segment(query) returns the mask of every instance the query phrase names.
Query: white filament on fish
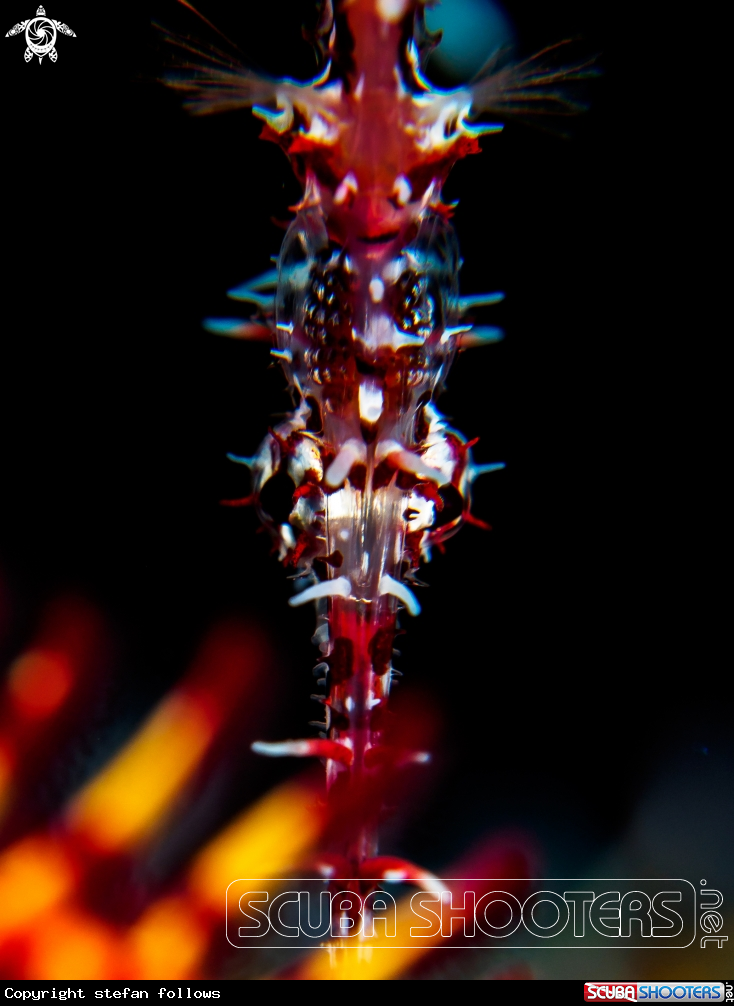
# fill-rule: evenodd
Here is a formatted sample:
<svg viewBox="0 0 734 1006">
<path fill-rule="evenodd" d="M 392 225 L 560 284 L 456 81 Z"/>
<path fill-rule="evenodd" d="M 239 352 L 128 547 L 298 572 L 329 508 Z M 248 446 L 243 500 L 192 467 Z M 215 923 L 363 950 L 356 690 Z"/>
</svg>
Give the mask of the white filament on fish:
<svg viewBox="0 0 734 1006">
<path fill-rule="evenodd" d="M 421 607 L 417 599 L 413 593 L 405 584 L 401 583 L 389 575 L 385 574 L 381 578 L 378 585 L 378 591 L 380 595 L 392 595 L 402 602 L 410 615 L 415 616 L 420 613 Z"/>
<path fill-rule="evenodd" d="M 343 575 L 335 579 L 315 584 L 305 589 L 288 600 L 289 605 L 294 607 L 303 605 L 313 600 L 331 596 L 336 596 L 349 597 L 352 590 L 351 584 L 348 578 Z"/>
<path fill-rule="evenodd" d="M 334 488 L 338 487 L 348 475 L 354 463 L 358 461 L 364 462 L 366 458 L 366 448 L 364 444 L 353 438 L 346 442 L 328 468 L 324 479 L 328 485 Z"/>
<path fill-rule="evenodd" d="M 378 443 L 375 454 L 376 462 L 389 457 L 399 468 L 435 482 L 439 487 L 448 484 L 451 480 L 444 472 L 429 465 L 417 454 L 405 448 L 396 441 L 392 440 L 386 440 Z"/>
</svg>

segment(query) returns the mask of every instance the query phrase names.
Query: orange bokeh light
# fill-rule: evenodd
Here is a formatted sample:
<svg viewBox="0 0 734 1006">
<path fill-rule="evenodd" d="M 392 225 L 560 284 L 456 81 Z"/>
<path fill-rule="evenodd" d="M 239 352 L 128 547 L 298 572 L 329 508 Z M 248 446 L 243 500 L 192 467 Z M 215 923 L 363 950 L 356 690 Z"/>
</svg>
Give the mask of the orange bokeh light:
<svg viewBox="0 0 734 1006">
<path fill-rule="evenodd" d="M 57 842 L 47 836 L 29 836 L 0 853 L 0 937 L 25 926 L 56 904 L 72 891 L 75 883 L 75 873 L 69 856 Z"/>
<path fill-rule="evenodd" d="M 20 655 L 11 666 L 7 682 L 7 691 L 16 713 L 28 719 L 43 719 L 56 711 L 66 698 L 74 683 L 74 674 L 68 658 L 62 653 L 41 649 L 32 649 Z"/>
<path fill-rule="evenodd" d="M 99 919 L 73 907 L 65 906 L 46 914 L 38 922 L 28 942 L 25 964 L 26 977 L 36 980 L 84 980 L 118 977 L 116 933 Z"/>
<path fill-rule="evenodd" d="M 129 973 L 142 980 L 196 978 L 198 967 L 208 949 L 210 940 L 210 927 L 199 915 L 191 897 L 173 896 L 161 899 L 151 905 L 129 931 L 127 937 L 130 966 Z"/>
</svg>

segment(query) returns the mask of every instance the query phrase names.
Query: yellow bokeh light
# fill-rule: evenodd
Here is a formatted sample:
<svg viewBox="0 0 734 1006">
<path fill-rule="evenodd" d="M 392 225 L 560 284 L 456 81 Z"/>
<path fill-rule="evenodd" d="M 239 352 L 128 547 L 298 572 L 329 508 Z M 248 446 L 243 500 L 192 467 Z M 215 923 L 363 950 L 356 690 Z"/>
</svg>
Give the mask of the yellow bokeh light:
<svg viewBox="0 0 734 1006">
<path fill-rule="evenodd" d="M 184 694 L 175 694 L 156 710 L 142 728 L 113 761 L 85 787 L 72 804 L 67 818 L 72 829 L 99 849 L 108 852 L 127 848 L 150 832 L 192 774 L 212 740 L 216 727 L 200 702 Z"/>
<path fill-rule="evenodd" d="M 197 856 L 189 873 L 189 887 L 201 902 L 214 910 L 224 913 L 226 888 L 238 878 L 277 877 L 298 864 L 318 840 L 324 824 L 324 809 L 317 801 L 312 787 L 302 781 L 291 781 L 272 790 L 240 815 Z"/>
</svg>

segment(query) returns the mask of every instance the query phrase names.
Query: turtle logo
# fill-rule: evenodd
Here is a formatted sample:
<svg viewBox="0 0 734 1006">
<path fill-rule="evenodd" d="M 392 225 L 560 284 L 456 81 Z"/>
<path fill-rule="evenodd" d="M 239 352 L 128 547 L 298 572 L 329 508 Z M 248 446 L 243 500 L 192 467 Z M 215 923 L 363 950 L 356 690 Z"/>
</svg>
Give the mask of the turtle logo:
<svg viewBox="0 0 734 1006">
<path fill-rule="evenodd" d="M 58 31 L 69 36 L 76 37 L 74 32 L 65 24 L 47 17 L 43 6 L 39 6 L 34 18 L 18 23 L 6 33 L 6 37 L 17 35 L 24 31 L 27 45 L 24 55 L 25 62 L 30 62 L 34 55 L 38 56 L 40 63 L 46 54 L 52 62 L 56 62 L 58 55 L 55 46 Z"/>
</svg>

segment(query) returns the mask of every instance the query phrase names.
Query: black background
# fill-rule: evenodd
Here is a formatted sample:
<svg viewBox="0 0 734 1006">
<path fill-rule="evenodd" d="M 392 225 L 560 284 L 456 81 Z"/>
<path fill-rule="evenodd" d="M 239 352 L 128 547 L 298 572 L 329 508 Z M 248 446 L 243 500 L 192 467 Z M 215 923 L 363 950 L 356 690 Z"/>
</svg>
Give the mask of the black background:
<svg viewBox="0 0 734 1006">
<path fill-rule="evenodd" d="M 670 757 L 696 760 L 728 749 L 721 660 L 715 642 L 724 608 L 717 554 L 721 539 L 715 476 L 721 462 L 711 444 L 722 415 L 715 379 L 723 347 L 694 273 L 701 251 L 689 232 L 699 207 L 689 188 L 686 138 L 668 130 L 661 84 L 653 82 L 635 15 L 624 7 L 565 1 L 509 5 L 524 53 L 563 36 L 579 34 L 605 72 L 591 89 L 592 107 L 567 140 L 512 124 L 454 171 L 446 196 L 462 199 L 455 218 L 464 256 L 464 292 L 504 289 L 508 299 L 489 319 L 508 330 L 506 342 L 459 358 L 440 406 L 469 438 L 479 434 L 478 461 L 507 461 L 507 470 L 478 482 L 475 512 L 494 526 L 490 534 L 469 526 L 427 569 L 422 614 L 401 641 L 404 692 L 420 692 L 441 709 L 445 723 L 430 800 L 391 846 L 438 870 L 485 830 L 506 823 L 525 824 L 542 839 L 553 871 L 582 864 L 621 835 L 641 793 Z M 276 639 L 282 667 L 280 713 L 268 737 L 301 736 L 310 718 L 312 612 L 288 609 L 289 585 L 249 512 L 218 507 L 219 499 L 248 492 L 247 473 L 225 461 L 225 451 L 252 454 L 275 413 L 289 408 L 282 377 L 263 348 L 208 336 L 198 327 L 201 316 L 233 313 L 225 289 L 267 268 L 283 234 L 270 220 L 284 217 L 299 192 L 277 148 L 256 141 L 260 126 L 245 113 L 192 121 L 154 78 L 162 61 L 150 19 L 207 37 L 207 29 L 173 3 L 138 3 L 113 9 L 49 0 L 47 13 L 71 25 L 78 38 L 60 37 L 58 63 L 24 64 L 22 39 L 3 39 L 5 244 L 2 355 L 2 473 L 0 551 L 14 606 L 8 656 L 27 640 L 44 600 L 70 588 L 93 599 L 113 619 L 118 645 L 112 701 L 85 762 L 64 783 L 73 789 L 178 677 L 207 626 L 224 613 L 251 613 Z M 204 12 L 265 71 L 308 76 L 312 57 L 299 38 L 309 5 L 217 2 Z M 294 766 L 257 763 L 221 804 L 220 817 Z M 7 28 L 33 13 L 20 3 L 6 9 Z"/>
</svg>

